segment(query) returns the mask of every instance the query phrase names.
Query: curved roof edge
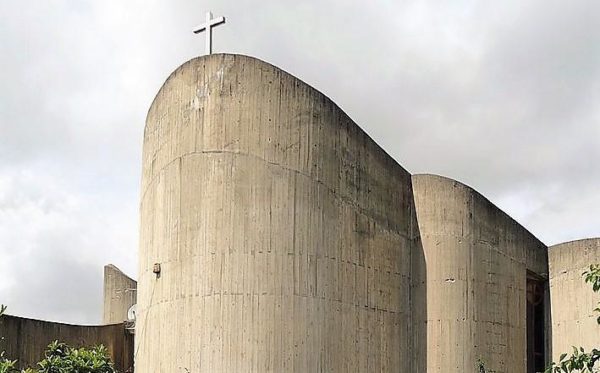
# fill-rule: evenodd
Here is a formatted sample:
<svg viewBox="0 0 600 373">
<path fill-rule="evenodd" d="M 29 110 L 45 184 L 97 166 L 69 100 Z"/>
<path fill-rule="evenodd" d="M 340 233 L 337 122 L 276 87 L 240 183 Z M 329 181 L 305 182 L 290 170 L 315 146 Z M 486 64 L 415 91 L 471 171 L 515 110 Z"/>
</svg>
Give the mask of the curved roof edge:
<svg viewBox="0 0 600 373">
<path fill-rule="evenodd" d="M 522 224 L 514 218 L 499 207 L 488 198 L 471 186 L 446 176 L 436 174 L 428 173 L 421 173 L 419 174 L 413 174 L 412 177 L 419 179 L 436 179 L 440 181 L 445 183 L 450 184 L 454 187 L 459 187 L 466 191 L 475 195 L 483 200 L 483 202 L 488 203 L 504 215 L 510 220 L 519 226 L 530 235 L 545 246 L 549 247 L 543 242 L 527 228 Z"/>
<path fill-rule="evenodd" d="M 216 53 L 216 54 L 197 56 L 183 63 L 170 73 L 168 77 L 159 88 L 147 110 L 145 123 L 144 126 L 144 133 L 146 132 L 146 128 L 148 121 L 148 116 L 161 92 L 175 76 L 179 71 L 196 62 L 207 60 L 231 58 L 234 59 L 243 59 L 256 61 L 266 66 L 290 77 L 296 81 L 306 86 L 314 92 L 321 96 L 333 105 L 345 115 L 357 128 L 361 132 L 372 141 L 375 146 L 390 159 L 406 172 L 411 173 L 402 164 L 393 157 L 382 147 L 343 109 L 333 100 L 325 94 L 310 84 L 281 68 L 275 65 L 253 56 L 231 53 Z"/>
<path fill-rule="evenodd" d="M 548 247 L 549 250 L 568 247 L 571 246 L 575 246 L 578 244 L 583 244 L 587 242 L 591 243 L 594 242 L 598 242 L 600 245 L 600 237 L 590 237 L 588 238 L 584 238 L 567 241 L 552 245 Z"/>
<path fill-rule="evenodd" d="M 439 179 L 439 180 L 447 182 L 456 184 L 456 185 L 478 194 L 485 198 L 485 197 L 475 189 L 469 185 L 449 177 L 442 175 L 430 173 L 419 173 L 411 175 L 414 178 L 426 178 Z"/>
<path fill-rule="evenodd" d="M 137 282 L 137 281 L 129 276 L 124 272 L 118 268 L 118 267 L 113 264 L 108 264 L 104 266 L 105 272 L 108 268 L 109 269 L 118 273 L 118 274 L 123 276 L 130 280 L 130 281 Z"/>
<path fill-rule="evenodd" d="M 258 61 L 273 68 L 289 74 L 282 69 L 265 61 L 258 58 L 246 55 L 241 54 L 223 53 L 216 53 L 214 54 L 197 56 L 190 59 L 178 66 L 172 71 L 161 85 L 148 108 L 146 118 L 147 118 L 149 112 L 153 106 L 159 94 L 168 83 L 175 76 L 177 72 L 183 69 L 189 65 L 197 61 L 229 57 L 236 58 L 240 57 Z M 309 86 L 314 89 L 313 87 L 309 85 L 302 81 L 305 84 Z M 295 78 L 299 80 L 299 78 Z"/>
</svg>

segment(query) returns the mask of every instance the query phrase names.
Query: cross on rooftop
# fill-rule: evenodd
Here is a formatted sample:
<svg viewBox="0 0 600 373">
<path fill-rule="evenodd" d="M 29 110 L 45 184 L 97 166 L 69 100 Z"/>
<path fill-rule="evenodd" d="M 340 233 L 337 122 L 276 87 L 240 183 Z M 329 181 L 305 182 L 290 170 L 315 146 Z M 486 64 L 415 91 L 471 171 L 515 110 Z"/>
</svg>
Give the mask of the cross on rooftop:
<svg viewBox="0 0 600 373">
<path fill-rule="evenodd" d="M 225 23 L 225 17 L 221 17 L 213 18 L 212 12 L 206 12 L 206 22 L 196 27 L 193 31 L 196 35 L 197 34 L 203 31 L 206 31 L 206 54 L 208 55 L 212 54 L 212 27 L 216 26 L 220 24 Z"/>
</svg>

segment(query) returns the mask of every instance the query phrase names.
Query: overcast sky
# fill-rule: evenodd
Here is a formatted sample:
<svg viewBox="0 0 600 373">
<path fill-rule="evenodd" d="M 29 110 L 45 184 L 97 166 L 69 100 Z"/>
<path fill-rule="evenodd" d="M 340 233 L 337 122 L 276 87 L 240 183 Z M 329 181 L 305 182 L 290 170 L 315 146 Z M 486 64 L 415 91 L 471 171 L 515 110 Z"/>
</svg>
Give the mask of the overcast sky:
<svg viewBox="0 0 600 373">
<path fill-rule="evenodd" d="M 111 262 L 134 277 L 137 270 L 138 215 L 142 136 L 145 116 L 152 99 L 170 72 L 187 60 L 204 52 L 204 38 L 189 31 L 204 20 L 207 9 L 227 17 L 227 23 L 214 30 L 214 51 L 247 54 L 277 65 L 328 95 L 404 167 L 414 173 L 438 173 L 471 185 L 502 208 L 547 244 L 600 235 L 600 1 L 426 1 L 272 0 L 250 1 L 60 0 L 26 1 L 0 0 L 0 303 L 8 304 L 12 314 L 70 322 L 96 323 L 101 320 L 102 267 Z"/>
</svg>

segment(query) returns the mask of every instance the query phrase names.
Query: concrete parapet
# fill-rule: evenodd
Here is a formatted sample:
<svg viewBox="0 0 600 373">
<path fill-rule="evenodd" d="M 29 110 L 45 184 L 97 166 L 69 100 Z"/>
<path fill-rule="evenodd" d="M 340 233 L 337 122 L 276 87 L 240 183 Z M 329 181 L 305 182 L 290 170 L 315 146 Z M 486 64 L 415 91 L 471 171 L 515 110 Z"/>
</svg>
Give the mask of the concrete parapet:
<svg viewBox="0 0 600 373">
<path fill-rule="evenodd" d="M 414 175 L 412 179 L 417 216 L 426 264 L 427 316 L 427 372 L 474 372 L 478 358 L 485 362 L 487 368 L 499 373 L 525 373 L 527 355 L 526 312 L 526 283 L 528 271 L 543 277 L 547 274 L 546 246 L 511 218 L 474 190 L 456 181 L 436 175 Z"/>
<path fill-rule="evenodd" d="M 600 238 L 592 238 L 563 243 L 549 247 L 549 274 L 552 326 L 552 355 L 553 361 L 557 361 L 562 353 L 572 353 L 572 346 L 583 347 L 588 351 L 593 348 L 600 348 L 600 327 L 595 320 L 600 314 L 593 311 L 597 306 L 600 300 L 600 296 L 593 292 L 591 285 L 585 283 L 582 274 L 592 264 L 600 264 Z"/>
<path fill-rule="evenodd" d="M 136 335 L 136 371 L 185 372 L 414 372 L 411 302 L 411 252 L 417 235 L 410 175 L 381 149 L 327 97 L 287 73 L 257 59 L 236 55 L 212 55 L 190 60 L 175 71 L 159 91 L 149 111 L 144 136 L 138 311 Z M 160 274 L 153 271 L 155 262 L 160 264 Z"/>
</svg>

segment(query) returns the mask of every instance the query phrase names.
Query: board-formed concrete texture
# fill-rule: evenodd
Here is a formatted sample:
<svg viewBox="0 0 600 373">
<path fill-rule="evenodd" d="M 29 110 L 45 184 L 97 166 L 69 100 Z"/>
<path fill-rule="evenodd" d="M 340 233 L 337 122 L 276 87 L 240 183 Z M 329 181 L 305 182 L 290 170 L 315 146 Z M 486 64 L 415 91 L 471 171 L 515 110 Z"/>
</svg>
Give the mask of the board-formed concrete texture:
<svg viewBox="0 0 600 373">
<path fill-rule="evenodd" d="M 44 352 L 49 343 L 58 340 L 75 347 L 90 347 L 102 344 L 106 347 L 116 369 L 120 372 L 125 372 L 133 366 L 133 349 L 134 343 L 132 334 L 126 330 L 124 324 L 120 324 L 97 326 L 90 326 L 72 325 L 54 322 L 44 321 L 5 315 L 0 318 L 0 351 L 6 351 L 5 357 L 11 360 L 17 360 L 19 369 L 34 367 L 44 356 Z"/>
<path fill-rule="evenodd" d="M 498 373 L 525 373 L 527 353 L 526 314 L 526 282 L 528 270 L 542 277 L 547 276 L 546 246 L 538 240 L 525 229 L 474 190 L 454 180 L 434 175 L 413 175 L 413 188 L 417 216 L 426 263 L 427 331 L 427 373 L 442 372 L 474 372 L 478 359 L 486 363 L 486 368 Z"/>
<path fill-rule="evenodd" d="M 136 372 L 413 372 L 410 276 L 416 224 L 410 174 L 396 163 L 327 97 L 296 78 L 258 59 L 237 55 L 211 55 L 191 60 L 177 69 L 162 86 L 149 111 L 144 135 L 138 310 L 136 330 Z"/>
<path fill-rule="evenodd" d="M 552 331 L 552 355 L 553 361 L 558 361 L 561 353 L 572 353 L 572 346 L 583 346 L 587 351 L 600 346 L 600 328 L 595 319 L 600 315 L 593 311 L 600 300 L 600 296 L 594 293 L 590 284 L 585 283 L 582 274 L 592 264 L 600 264 L 600 238 L 573 241 L 551 246 L 548 253 L 549 261 L 550 288 Z"/>
<path fill-rule="evenodd" d="M 122 323 L 128 320 L 128 312 L 131 307 L 136 304 L 137 292 L 137 282 L 126 275 L 114 265 L 110 264 L 104 267 L 104 280 L 103 315 L 103 324 L 107 324 Z"/>
</svg>

